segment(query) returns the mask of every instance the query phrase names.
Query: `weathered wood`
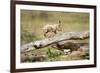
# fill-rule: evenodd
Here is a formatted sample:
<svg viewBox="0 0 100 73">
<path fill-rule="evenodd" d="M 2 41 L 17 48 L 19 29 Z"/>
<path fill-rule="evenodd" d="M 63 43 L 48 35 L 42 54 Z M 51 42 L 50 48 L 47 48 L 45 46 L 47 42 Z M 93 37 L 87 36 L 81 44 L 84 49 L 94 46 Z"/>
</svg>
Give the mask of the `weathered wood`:
<svg viewBox="0 0 100 73">
<path fill-rule="evenodd" d="M 70 40 L 58 42 L 56 44 L 52 44 L 51 47 L 64 51 L 65 54 L 69 54 L 73 52 L 74 51 L 80 50 L 78 49 L 82 50 L 85 50 L 85 49 L 89 48 L 89 39 L 85 39 L 87 40 Z M 84 51 L 86 52 L 88 51 Z M 84 48 L 82 48 L 82 47 L 83 47 Z M 88 48 L 86 48 L 86 47 L 87 47 Z M 80 48 L 81 48 L 81 49 L 80 49 Z"/>
<path fill-rule="evenodd" d="M 66 40 L 79 40 L 77 39 L 82 40 L 89 38 L 89 32 L 64 32 L 66 33 L 62 33 L 58 34 L 51 38 L 47 38 L 40 40 L 36 41 L 32 41 L 32 42 L 27 44 L 23 46 L 22 45 L 22 50 L 23 50 L 26 51 L 24 50 L 29 51 L 30 50 L 42 48 L 49 45 L 60 42 Z"/>
<path fill-rule="evenodd" d="M 51 38 L 43 39 L 44 40 L 35 41 L 33 45 L 35 48 L 41 48 L 49 45 L 55 43 L 66 40 L 75 40 L 79 39 L 82 40 L 88 38 L 89 38 L 89 32 L 65 32 L 67 33 L 62 33 L 55 36 Z"/>
<path fill-rule="evenodd" d="M 88 40 L 89 39 L 85 40 L 85 42 L 81 40 L 81 42 L 78 41 L 80 40 L 69 40 L 58 42 L 57 43 L 52 45 L 52 47 L 60 49 L 77 49 L 81 47 L 82 46 L 89 46 L 89 44 Z"/>
</svg>

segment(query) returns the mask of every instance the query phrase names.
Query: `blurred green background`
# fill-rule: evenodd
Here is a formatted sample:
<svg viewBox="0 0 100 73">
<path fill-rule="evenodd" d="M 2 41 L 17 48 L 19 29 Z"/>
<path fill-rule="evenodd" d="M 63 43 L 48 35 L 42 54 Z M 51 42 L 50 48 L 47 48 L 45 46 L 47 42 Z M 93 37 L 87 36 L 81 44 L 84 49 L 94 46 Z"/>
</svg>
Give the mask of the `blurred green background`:
<svg viewBox="0 0 100 73">
<path fill-rule="evenodd" d="M 89 13 L 85 13 L 73 12 L 59 12 L 47 11 L 43 11 L 27 10 L 21 10 L 21 45 L 23 45 L 29 42 L 45 38 L 43 35 L 43 29 L 42 31 L 43 26 L 45 26 L 47 24 L 53 24 L 58 23 L 59 20 L 61 20 L 62 33 L 63 32 L 71 32 L 71 31 L 73 32 L 78 31 L 76 32 L 85 31 L 89 31 Z M 63 55 L 65 54 L 61 51 L 54 48 L 52 48 L 49 46 L 50 47 L 46 47 L 41 49 L 31 51 L 31 53 L 36 54 L 46 54 L 50 57 L 47 59 L 42 61 L 54 61 L 59 60 L 57 61 L 64 60 L 70 60 L 71 58 L 67 56 L 62 58 L 62 57 L 59 56 Z M 81 59 L 79 58 L 74 58 L 77 59 Z"/>
</svg>

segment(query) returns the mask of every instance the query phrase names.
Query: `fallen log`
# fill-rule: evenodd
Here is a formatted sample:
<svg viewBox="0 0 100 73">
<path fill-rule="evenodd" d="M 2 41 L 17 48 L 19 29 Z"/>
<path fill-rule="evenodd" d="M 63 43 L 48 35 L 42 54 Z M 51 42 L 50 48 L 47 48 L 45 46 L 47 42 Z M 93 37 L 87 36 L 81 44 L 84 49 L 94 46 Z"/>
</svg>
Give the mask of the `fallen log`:
<svg viewBox="0 0 100 73">
<path fill-rule="evenodd" d="M 32 41 L 32 42 L 27 44 L 23 46 L 22 47 L 21 49 L 25 51 L 29 51 L 30 50 L 42 48 L 52 44 L 60 42 L 66 40 L 83 40 L 89 38 L 89 32 L 64 32 L 66 33 L 62 33 L 58 34 L 51 38 L 47 38 L 40 40 L 36 41 Z"/>
<path fill-rule="evenodd" d="M 58 42 L 57 43 L 52 45 L 53 48 L 62 49 L 70 49 L 74 50 L 80 48 L 82 46 L 89 46 L 89 39 L 88 39 L 84 41 L 81 40 L 81 43 L 80 40 L 69 40 Z"/>
</svg>

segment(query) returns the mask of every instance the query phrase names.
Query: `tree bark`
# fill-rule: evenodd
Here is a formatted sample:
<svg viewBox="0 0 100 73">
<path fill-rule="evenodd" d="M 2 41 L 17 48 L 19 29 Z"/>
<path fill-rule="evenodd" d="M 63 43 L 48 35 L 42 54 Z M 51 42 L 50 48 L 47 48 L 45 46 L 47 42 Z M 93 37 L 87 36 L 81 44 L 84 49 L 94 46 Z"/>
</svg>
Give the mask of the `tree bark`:
<svg viewBox="0 0 100 73">
<path fill-rule="evenodd" d="M 32 42 L 25 45 L 23 45 L 21 49 L 25 51 L 25 50 L 28 51 L 30 50 L 42 48 L 52 44 L 55 44 L 59 42 L 63 41 L 67 40 L 65 41 L 70 40 L 83 40 L 89 38 L 89 32 L 64 32 L 66 33 L 62 33 L 58 34 L 51 38 L 46 38 L 41 40 L 33 41 Z"/>
</svg>

